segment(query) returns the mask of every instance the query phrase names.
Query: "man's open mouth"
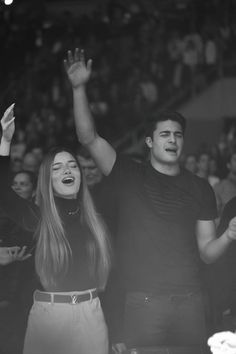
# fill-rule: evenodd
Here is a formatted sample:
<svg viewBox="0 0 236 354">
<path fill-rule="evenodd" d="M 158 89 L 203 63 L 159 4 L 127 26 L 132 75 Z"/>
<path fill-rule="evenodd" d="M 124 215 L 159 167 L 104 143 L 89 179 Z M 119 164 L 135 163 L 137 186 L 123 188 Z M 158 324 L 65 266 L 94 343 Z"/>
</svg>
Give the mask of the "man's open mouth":
<svg viewBox="0 0 236 354">
<path fill-rule="evenodd" d="M 176 155 L 177 151 L 177 148 L 167 148 L 164 150 L 168 152 L 175 153 Z"/>
</svg>

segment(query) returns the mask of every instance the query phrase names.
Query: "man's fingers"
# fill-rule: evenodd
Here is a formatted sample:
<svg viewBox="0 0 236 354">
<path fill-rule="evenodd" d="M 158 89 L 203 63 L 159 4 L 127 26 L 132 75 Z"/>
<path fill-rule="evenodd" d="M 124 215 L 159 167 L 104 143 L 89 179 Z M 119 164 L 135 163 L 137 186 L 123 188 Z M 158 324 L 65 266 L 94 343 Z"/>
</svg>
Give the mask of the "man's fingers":
<svg viewBox="0 0 236 354">
<path fill-rule="evenodd" d="M 85 58 L 84 51 L 82 48 L 79 52 L 79 59 L 82 64 L 86 63 L 85 62 Z"/>
<path fill-rule="evenodd" d="M 65 59 L 63 61 L 66 72 L 67 70 L 68 72 L 69 66 L 67 59 Z"/>
<path fill-rule="evenodd" d="M 13 111 L 15 104 L 14 102 L 13 104 L 12 104 L 8 107 L 4 113 L 3 118 L 4 121 L 6 121 L 10 120 L 13 116 Z"/>
<path fill-rule="evenodd" d="M 74 59 L 75 61 L 79 61 L 79 48 L 76 48 L 74 54 Z"/>
<path fill-rule="evenodd" d="M 67 55 L 68 53 L 68 61 L 69 65 L 72 65 L 74 61 L 73 58 L 73 56 L 71 50 L 68 50 Z"/>
<path fill-rule="evenodd" d="M 87 70 L 90 71 L 92 70 L 92 59 L 89 59 L 87 63 Z"/>
<path fill-rule="evenodd" d="M 5 121 L 4 128 L 6 129 L 7 128 L 14 122 L 15 118 L 16 117 L 12 117 L 11 119 L 6 122 Z"/>
</svg>

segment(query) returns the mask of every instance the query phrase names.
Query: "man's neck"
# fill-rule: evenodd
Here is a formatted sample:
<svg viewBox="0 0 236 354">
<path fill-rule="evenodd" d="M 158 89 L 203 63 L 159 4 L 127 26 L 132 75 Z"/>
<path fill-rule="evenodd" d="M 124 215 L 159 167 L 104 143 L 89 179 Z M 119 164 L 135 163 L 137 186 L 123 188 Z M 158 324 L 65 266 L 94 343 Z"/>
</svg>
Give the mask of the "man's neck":
<svg viewBox="0 0 236 354">
<path fill-rule="evenodd" d="M 151 160 L 152 161 L 150 161 L 153 168 L 157 171 L 163 174 L 165 174 L 171 176 L 175 176 L 179 174 L 180 172 L 180 167 L 178 163 L 174 164 L 164 164 L 156 162 Z"/>
</svg>

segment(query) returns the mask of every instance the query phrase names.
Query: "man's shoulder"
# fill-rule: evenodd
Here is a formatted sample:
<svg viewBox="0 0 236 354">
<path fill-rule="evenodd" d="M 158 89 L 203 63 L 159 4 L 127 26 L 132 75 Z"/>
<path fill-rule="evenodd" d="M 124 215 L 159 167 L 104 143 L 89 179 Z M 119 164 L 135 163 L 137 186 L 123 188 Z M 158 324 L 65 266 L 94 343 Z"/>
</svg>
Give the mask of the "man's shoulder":
<svg viewBox="0 0 236 354">
<path fill-rule="evenodd" d="M 209 191 L 210 193 L 213 192 L 213 189 L 208 180 L 202 177 L 200 177 L 193 173 L 185 169 L 183 169 L 182 172 L 183 179 L 183 183 L 187 183 L 185 184 L 194 191 L 194 190 L 198 191 L 200 190 L 205 192 L 203 193 L 207 193 Z"/>
<path fill-rule="evenodd" d="M 117 157 L 115 165 L 115 167 L 119 169 L 123 169 L 128 170 L 134 173 L 137 171 L 140 171 L 146 169 L 147 165 L 148 164 L 144 161 L 135 159 L 132 155 L 124 154 L 118 154 Z"/>
<path fill-rule="evenodd" d="M 194 183 L 202 185 L 203 184 L 209 184 L 206 179 L 202 178 L 188 170 L 184 168 L 182 168 L 181 171 L 182 178 L 186 180 L 192 181 Z"/>
</svg>

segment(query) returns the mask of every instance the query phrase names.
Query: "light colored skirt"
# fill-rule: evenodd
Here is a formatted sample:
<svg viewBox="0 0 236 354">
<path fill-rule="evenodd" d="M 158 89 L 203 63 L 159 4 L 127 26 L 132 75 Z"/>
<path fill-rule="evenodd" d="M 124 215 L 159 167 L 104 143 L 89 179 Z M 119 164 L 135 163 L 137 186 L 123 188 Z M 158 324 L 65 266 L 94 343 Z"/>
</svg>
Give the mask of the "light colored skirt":
<svg viewBox="0 0 236 354">
<path fill-rule="evenodd" d="M 104 318 L 99 298 L 96 298 L 76 304 L 60 303 L 52 303 L 35 301 L 31 309 L 28 320 L 28 324 L 25 338 L 23 354 L 108 354 L 108 338 L 107 327 Z M 68 295 L 85 293 L 83 292 L 76 292 L 58 293 L 55 294 L 64 294 Z"/>
</svg>

